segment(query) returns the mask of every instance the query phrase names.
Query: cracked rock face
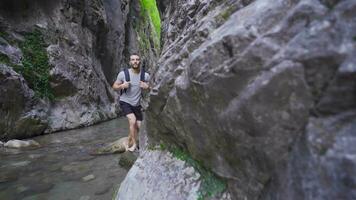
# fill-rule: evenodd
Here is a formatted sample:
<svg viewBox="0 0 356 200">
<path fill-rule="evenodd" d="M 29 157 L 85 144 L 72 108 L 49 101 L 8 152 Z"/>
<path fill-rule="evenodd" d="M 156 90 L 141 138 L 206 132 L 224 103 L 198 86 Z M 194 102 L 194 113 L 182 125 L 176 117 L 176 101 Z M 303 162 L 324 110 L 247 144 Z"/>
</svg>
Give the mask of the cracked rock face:
<svg viewBox="0 0 356 200">
<path fill-rule="evenodd" d="M 0 131 L 0 137 L 5 139 L 27 137 L 44 133 L 90 125 L 94 123 L 116 117 L 116 102 L 117 94 L 112 91 L 111 86 L 120 68 L 121 63 L 125 62 L 121 55 L 124 50 L 125 36 L 125 25 L 129 8 L 128 2 L 123 6 L 123 1 L 51 1 L 37 0 L 29 2 L 22 0 L 6 1 L 0 2 L 0 54 L 9 58 L 11 64 L 7 63 L 2 68 L 9 70 L 13 64 L 21 64 L 22 54 L 18 44 L 25 39 L 24 34 L 38 30 L 43 35 L 46 51 L 49 57 L 50 71 L 49 81 L 54 95 L 54 100 L 35 100 L 43 103 L 29 103 L 30 99 L 37 98 L 33 97 L 33 91 L 27 87 L 26 81 L 17 84 L 22 89 L 14 89 L 15 80 L 20 80 L 22 76 L 14 72 L 6 73 L 2 69 L 5 84 L 1 84 L 1 89 L 9 92 L 4 95 L 2 94 L 0 98 L 2 102 L 11 102 L 12 105 L 18 105 L 17 108 L 11 108 L 5 103 L 0 107 L 2 114 L 11 113 L 11 118 L 2 118 L 0 123 L 2 127 Z M 13 125 L 24 119 L 28 119 L 29 115 L 35 122 L 23 122 L 28 125 L 20 126 L 25 129 L 20 132 L 12 130 Z M 37 129 L 31 132 L 26 129 Z M 35 109 L 40 109 L 40 115 Z M 31 127 L 33 123 L 36 128 Z M 10 79 L 14 84 L 9 83 Z"/>
<path fill-rule="evenodd" d="M 164 8 L 163 15 L 163 48 L 158 67 L 154 68 L 153 81 L 154 89 L 150 97 L 150 104 L 146 114 L 148 144 L 162 141 L 180 146 L 188 151 L 194 159 L 202 161 L 204 165 L 228 183 L 228 191 L 234 199 L 356 199 L 354 175 L 356 171 L 355 151 L 351 143 L 355 138 L 356 75 L 355 70 L 356 2 L 351 0 L 339 1 L 297 0 L 218 1 L 201 0 L 203 1 L 159 1 L 160 8 Z M 146 179 L 153 179 L 161 174 L 161 169 L 150 174 Z M 130 173 L 121 187 L 130 187 Z M 144 154 L 141 159 L 151 159 Z"/>
<path fill-rule="evenodd" d="M 196 173 L 192 167 L 186 166 L 184 162 L 173 157 L 168 152 L 152 151 L 147 151 L 142 155 L 151 159 L 138 159 L 130 170 L 126 178 L 122 184 L 115 199 L 117 200 L 136 199 L 165 199 L 170 200 L 181 199 L 194 200 L 198 198 L 197 192 L 200 186 L 199 179 L 199 174 Z M 161 171 L 161 176 L 151 176 L 152 172 L 154 175 L 157 171 Z"/>
</svg>

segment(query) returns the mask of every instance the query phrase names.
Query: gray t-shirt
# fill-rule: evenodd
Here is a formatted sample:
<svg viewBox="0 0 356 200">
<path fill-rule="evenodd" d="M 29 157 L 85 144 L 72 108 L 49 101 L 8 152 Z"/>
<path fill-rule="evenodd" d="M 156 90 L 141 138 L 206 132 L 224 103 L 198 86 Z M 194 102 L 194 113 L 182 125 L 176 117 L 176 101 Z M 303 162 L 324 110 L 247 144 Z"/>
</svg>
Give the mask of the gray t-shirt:
<svg viewBox="0 0 356 200">
<path fill-rule="evenodd" d="M 140 81 L 141 72 L 137 74 L 133 72 L 133 71 L 131 68 L 127 71 L 129 71 L 130 79 L 130 85 L 126 92 L 123 92 L 121 96 L 120 97 L 120 101 L 122 101 L 130 104 L 133 106 L 138 106 L 140 103 L 141 94 Z M 118 75 L 116 81 L 120 83 L 123 83 L 125 80 L 125 76 L 123 71 L 121 71 Z M 148 81 L 150 77 L 148 73 L 145 73 L 145 82 L 149 82 Z"/>
</svg>

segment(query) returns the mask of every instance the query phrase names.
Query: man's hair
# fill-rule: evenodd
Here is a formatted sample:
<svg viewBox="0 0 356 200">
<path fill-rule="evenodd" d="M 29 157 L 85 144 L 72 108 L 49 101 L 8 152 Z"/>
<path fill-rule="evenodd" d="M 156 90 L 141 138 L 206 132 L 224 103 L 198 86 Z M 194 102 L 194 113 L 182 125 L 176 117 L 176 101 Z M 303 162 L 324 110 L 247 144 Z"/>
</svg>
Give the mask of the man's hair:
<svg viewBox="0 0 356 200">
<path fill-rule="evenodd" d="M 130 57 L 134 55 L 139 56 L 137 57 L 142 57 L 136 52 L 133 53 L 132 54 L 131 52 Z"/>
</svg>

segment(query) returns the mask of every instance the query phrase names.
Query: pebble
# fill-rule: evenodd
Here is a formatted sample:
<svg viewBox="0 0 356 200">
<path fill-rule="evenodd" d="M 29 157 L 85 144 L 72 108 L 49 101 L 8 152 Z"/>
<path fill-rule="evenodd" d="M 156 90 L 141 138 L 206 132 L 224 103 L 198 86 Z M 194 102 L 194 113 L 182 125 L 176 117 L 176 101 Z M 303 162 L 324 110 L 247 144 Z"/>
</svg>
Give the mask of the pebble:
<svg viewBox="0 0 356 200">
<path fill-rule="evenodd" d="M 82 180 L 86 182 L 91 180 L 95 179 L 95 176 L 92 174 L 89 175 L 82 178 Z"/>
<path fill-rule="evenodd" d="M 19 140 L 13 139 L 15 140 L 10 140 L 3 145 L 6 147 L 13 148 L 17 148 L 34 147 L 40 147 L 40 144 L 37 142 L 33 140 L 29 140 L 25 141 L 23 140 Z"/>
</svg>

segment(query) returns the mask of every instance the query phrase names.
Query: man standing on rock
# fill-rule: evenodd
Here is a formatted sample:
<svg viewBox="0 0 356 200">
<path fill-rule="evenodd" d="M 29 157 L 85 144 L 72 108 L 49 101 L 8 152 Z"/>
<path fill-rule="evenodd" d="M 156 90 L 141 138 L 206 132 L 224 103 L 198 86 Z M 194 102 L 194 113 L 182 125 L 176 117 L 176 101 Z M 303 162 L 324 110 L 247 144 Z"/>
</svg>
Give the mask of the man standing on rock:
<svg viewBox="0 0 356 200">
<path fill-rule="evenodd" d="M 120 101 L 119 101 L 121 109 L 126 116 L 128 120 L 129 124 L 129 131 L 128 142 L 126 150 L 133 151 L 136 149 L 137 145 L 138 134 L 141 123 L 143 119 L 142 108 L 140 104 L 141 96 L 141 91 L 142 89 L 146 90 L 149 89 L 148 81 L 150 77 L 140 66 L 140 58 L 138 54 L 131 54 L 129 63 L 131 68 L 130 69 L 126 69 L 118 74 L 117 79 L 113 85 L 113 90 L 119 90 L 121 94 L 120 97 Z"/>
</svg>

